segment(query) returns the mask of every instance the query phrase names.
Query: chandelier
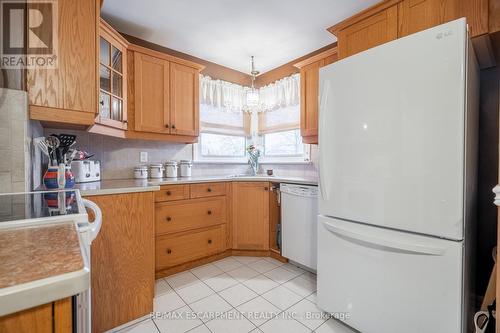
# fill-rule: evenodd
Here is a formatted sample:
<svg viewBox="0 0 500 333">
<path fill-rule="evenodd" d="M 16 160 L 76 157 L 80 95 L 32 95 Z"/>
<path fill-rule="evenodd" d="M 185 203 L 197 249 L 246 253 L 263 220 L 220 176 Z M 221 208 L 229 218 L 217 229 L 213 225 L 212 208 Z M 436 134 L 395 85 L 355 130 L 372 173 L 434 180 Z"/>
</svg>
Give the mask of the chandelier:
<svg viewBox="0 0 500 333">
<path fill-rule="evenodd" d="M 250 112 L 258 107 L 259 103 L 259 92 L 254 86 L 254 82 L 256 77 L 259 73 L 259 71 L 255 70 L 254 57 L 255 56 L 251 56 L 251 88 L 247 90 L 246 97 L 246 104 L 244 108 L 246 111 Z"/>
</svg>

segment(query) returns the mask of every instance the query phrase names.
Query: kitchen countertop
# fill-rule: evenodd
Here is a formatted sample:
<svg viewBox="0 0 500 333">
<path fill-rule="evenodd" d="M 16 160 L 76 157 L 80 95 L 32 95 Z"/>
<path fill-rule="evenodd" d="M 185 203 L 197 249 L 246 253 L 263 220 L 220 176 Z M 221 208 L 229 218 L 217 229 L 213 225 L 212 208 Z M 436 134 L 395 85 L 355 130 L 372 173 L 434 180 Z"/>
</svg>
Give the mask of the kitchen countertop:
<svg viewBox="0 0 500 333">
<path fill-rule="evenodd" d="M 6 315 L 81 293 L 90 287 L 90 267 L 82 236 L 79 227 L 83 228 L 88 221 L 88 217 L 78 191 L 58 191 L 0 194 L 0 247 L 0 316 Z"/>
<path fill-rule="evenodd" d="M 82 196 L 118 194 L 140 192 L 158 191 L 161 185 L 168 185 L 211 182 L 252 181 L 266 181 L 284 183 L 290 183 L 308 185 L 318 185 L 318 180 L 295 177 L 285 177 L 261 175 L 257 176 L 243 176 L 245 175 L 229 176 L 224 175 L 220 176 L 213 176 L 181 177 L 174 179 L 167 178 L 159 179 L 147 179 L 143 180 L 135 179 L 103 180 L 99 182 L 80 183 L 75 185 L 75 189 L 79 190 Z M 46 190 L 43 186 L 36 190 Z"/>
</svg>

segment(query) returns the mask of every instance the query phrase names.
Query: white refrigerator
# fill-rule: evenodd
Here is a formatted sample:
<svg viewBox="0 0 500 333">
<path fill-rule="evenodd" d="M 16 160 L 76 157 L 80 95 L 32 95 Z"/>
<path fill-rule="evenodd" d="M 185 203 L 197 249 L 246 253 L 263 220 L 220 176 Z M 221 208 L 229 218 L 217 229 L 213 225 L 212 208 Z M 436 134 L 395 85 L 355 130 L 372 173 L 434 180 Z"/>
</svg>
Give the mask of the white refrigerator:
<svg viewBox="0 0 500 333">
<path fill-rule="evenodd" d="M 478 68 L 467 32 L 466 19 L 460 19 L 379 46 L 336 62 L 320 70 L 319 162 L 320 174 L 320 188 L 318 228 L 318 306 L 362 333 L 416 333 L 427 332 L 452 333 L 463 332 L 471 315 L 469 308 L 472 287 L 475 211 L 478 110 Z"/>
</svg>

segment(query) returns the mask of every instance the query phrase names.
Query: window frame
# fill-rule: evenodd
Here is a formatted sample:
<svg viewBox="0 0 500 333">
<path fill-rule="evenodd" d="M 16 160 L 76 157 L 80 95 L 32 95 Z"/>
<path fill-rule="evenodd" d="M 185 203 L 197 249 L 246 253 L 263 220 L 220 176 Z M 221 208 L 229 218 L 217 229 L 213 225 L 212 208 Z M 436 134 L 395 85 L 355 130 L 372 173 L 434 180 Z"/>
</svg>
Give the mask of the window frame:
<svg viewBox="0 0 500 333">
<path fill-rule="evenodd" d="M 241 135 L 222 133 L 217 133 L 213 131 L 204 131 L 200 133 L 199 142 L 193 144 L 193 163 L 221 163 L 228 164 L 226 163 L 243 164 L 247 164 L 248 158 L 246 148 L 249 144 L 249 137 L 245 135 Z M 236 157 L 228 156 L 204 156 L 202 153 L 202 137 L 201 137 L 203 133 L 241 137 L 244 138 L 245 142 L 244 146 L 245 148 L 244 155 Z"/>
<path fill-rule="evenodd" d="M 265 133 L 258 136 L 258 146 L 262 147 L 262 154 L 260 160 L 260 164 L 308 164 L 312 163 L 310 155 L 311 155 L 311 145 L 303 143 L 303 154 L 299 155 L 270 155 L 272 156 L 265 155 L 265 135 L 274 133 L 290 131 L 294 130 L 298 130 L 300 136 L 300 129 L 287 129 L 278 131 Z"/>
</svg>

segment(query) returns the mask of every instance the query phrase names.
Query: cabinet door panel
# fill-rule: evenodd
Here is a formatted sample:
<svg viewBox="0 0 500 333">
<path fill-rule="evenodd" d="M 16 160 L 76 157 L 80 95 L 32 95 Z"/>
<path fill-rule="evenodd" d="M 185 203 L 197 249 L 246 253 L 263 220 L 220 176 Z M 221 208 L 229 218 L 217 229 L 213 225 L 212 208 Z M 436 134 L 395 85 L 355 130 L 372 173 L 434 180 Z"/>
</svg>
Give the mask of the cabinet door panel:
<svg viewBox="0 0 500 333">
<path fill-rule="evenodd" d="M 92 332 L 103 332 L 120 325 L 148 314 L 153 310 L 154 278 L 154 200 L 152 191 L 141 193 L 95 196 L 87 197 L 102 209 L 102 226 L 97 238 L 93 241 L 91 250 L 92 322 Z"/>
<path fill-rule="evenodd" d="M 136 52 L 134 55 L 135 81 L 135 130 L 137 131 L 170 134 L 169 123 L 169 63 L 164 60 L 140 53 Z"/>
<path fill-rule="evenodd" d="M 269 250 L 269 183 L 265 182 L 235 182 L 232 184 L 233 204 L 233 248 L 240 250 Z"/>
<path fill-rule="evenodd" d="M 339 31 L 338 36 L 338 45 L 339 59 L 344 58 L 395 39 L 398 37 L 398 9 L 396 4 L 370 17 Z"/>
<path fill-rule="evenodd" d="M 301 113 L 301 134 L 303 137 L 318 136 L 318 110 L 319 88 L 319 68 L 322 66 L 323 60 L 321 60 L 306 66 L 301 69 Z"/>
<path fill-rule="evenodd" d="M 399 37 L 402 37 L 452 20 L 459 17 L 458 0 L 405 0 L 399 3 Z"/>
<path fill-rule="evenodd" d="M 198 131 L 199 123 L 198 119 L 199 111 L 199 73 L 197 69 L 175 63 L 170 63 L 170 97 L 171 99 L 170 104 L 171 110 L 170 114 L 171 132 L 173 134 L 194 136 L 198 136 Z"/>
</svg>

